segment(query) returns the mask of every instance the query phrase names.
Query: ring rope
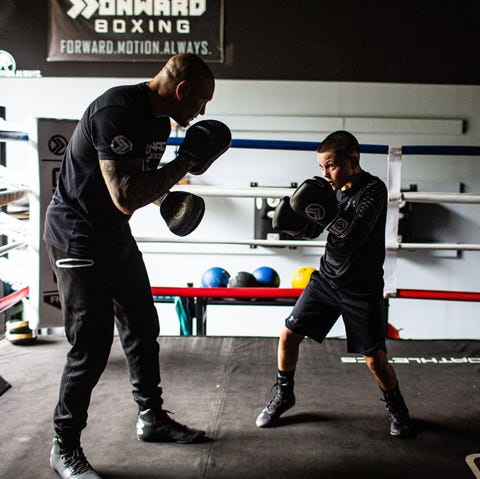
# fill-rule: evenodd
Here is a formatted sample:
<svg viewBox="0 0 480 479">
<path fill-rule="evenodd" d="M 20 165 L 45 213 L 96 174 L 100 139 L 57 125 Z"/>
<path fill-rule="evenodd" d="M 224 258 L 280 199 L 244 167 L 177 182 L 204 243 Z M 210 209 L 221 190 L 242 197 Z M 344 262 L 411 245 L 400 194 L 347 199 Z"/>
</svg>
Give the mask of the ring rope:
<svg viewBox="0 0 480 479">
<path fill-rule="evenodd" d="M 6 296 L 7 297 L 0 298 L 0 313 L 2 313 L 28 296 L 29 292 L 29 287 L 27 286 Z"/>
<path fill-rule="evenodd" d="M 217 287 L 213 288 L 195 287 L 179 287 L 155 286 L 151 287 L 152 295 L 158 297 L 173 297 L 177 296 L 186 297 L 225 298 L 267 298 L 271 299 L 278 298 L 298 298 L 303 291 L 303 288 L 246 287 L 240 288 Z M 480 301 L 480 292 L 451 291 L 437 290 L 409 289 L 398 289 L 396 295 L 387 297 L 394 298 L 427 299 L 465 301 Z"/>
<path fill-rule="evenodd" d="M 266 149 L 274 150 L 279 149 L 283 150 L 314 151 L 318 148 L 319 142 L 288 140 L 270 140 L 248 139 L 233 139 L 231 146 L 234 148 L 243 148 Z M 402 146 L 401 151 L 403 155 L 448 155 L 471 156 L 480 156 L 480 147 L 476 146 L 436 145 L 415 145 L 411 146 Z M 0 141 L 28 141 L 29 135 L 27 132 L 6 130 L 0 129 Z M 361 153 L 386 154 L 389 152 L 389 145 L 384 145 L 361 144 L 360 149 Z M 167 142 L 167 145 L 179 146 L 183 141 L 185 137 L 170 137 Z M 2 125 L 8 125 L 8 122 L 2 122 Z"/>
<path fill-rule="evenodd" d="M 19 290 L 27 286 L 26 279 L 28 276 L 24 271 L 7 258 L 0 256 L 0 280 L 11 285 L 12 289 Z"/>
<path fill-rule="evenodd" d="M 14 242 L 10 243 L 5 244 L 7 245 L 0 246 L 0 256 L 1 256 L 7 253 L 12 250 L 22 248 L 28 246 L 28 244 L 24 242 Z"/>
<path fill-rule="evenodd" d="M 175 185 L 171 191 L 184 191 L 199 195 L 217 197 L 272 198 L 281 198 L 285 196 L 291 196 L 296 188 L 272 187 L 225 187 L 205 185 Z M 472 193 L 453 193 L 431 192 L 402 192 L 400 198 L 406 201 L 422 203 L 465 203 L 480 204 L 480 194 Z M 397 201 L 399 198 L 395 198 L 391 197 L 390 200 Z"/>
<path fill-rule="evenodd" d="M 30 193 L 30 189 L 6 189 L 4 190 L 0 188 L 0 206 L 4 206 L 21 199 L 25 197 Z"/>
<path fill-rule="evenodd" d="M 288 247 L 325 247 L 327 241 L 303 240 L 286 240 L 252 239 L 242 239 L 220 240 L 212 238 L 195 239 L 193 238 L 161 237 L 139 237 L 135 238 L 138 243 L 166 243 L 189 244 L 213 244 L 236 245 L 246 245 L 270 247 L 277 247 L 281 246 Z M 451 250 L 455 251 L 464 250 L 476 251 L 480 250 L 480 244 L 434 243 L 393 243 L 387 245 L 386 250 L 393 250 Z"/>
<path fill-rule="evenodd" d="M 28 141 L 29 137 L 28 133 L 19 131 L 14 131 L 0 130 L 0 141 Z"/>
<path fill-rule="evenodd" d="M 2 187 L 8 185 L 15 187 L 22 188 L 27 188 L 28 186 L 23 180 L 22 176 L 19 173 L 7 168 L 6 166 L 0 165 L 0 184 Z"/>
<path fill-rule="evenodd" d="M 24 221 L 14 218 L 7 213 L 0 212 L 0 234 L 7 236 L 12 239 L 19 241 L 26 241 L 28 237 L 28 223 Z"/>
<path fill-rule="evenodd" d="M 295 247 L 299 246 L 301 247 L 305 246 L 324 247 L 327 241 L 288 240 L 249 239 L 221 240 L 212 238 L 204 239 L 169 237 L 164 238 L 156 237 L 134 237 L 138 243 L 169 243 L 192 244 L 209 244 L 242 245 L 265 246 L 286 246 Z"/>
<path fill-rule="evenodd" d="M 409 289 L 398 289 L 397 292 L 396 297 L 401 298 L 420 299 L 443 300 L 466 301 L 480 301 L 480 292 L 451 291 L 437 290 Z"/>
<path fill-rule="evenodd" d="M 192 287 L 151 287 L 152 296 L 170 296 L 193 297 L 218 298 L 295 298 L 299 297 L 303 290 L 302 288 L 282 288 L 264 287 L 258 288 L 254 287 L 244 288 L 236 288 L 218 287 L 214 288 Z"/>
<path fill-rule="evenodd" d="M 451 203 L 474 204 L 480 204 L 480 194 L 470 193 L 452 193 L 430 192 L 402 192 L 401 197 L 403 200 L 416 203 Z"/>
<path fill-rule="evenodd" d="M 387 248 L 389 250 L 401 249 L 402 250 L 429 250 L 433 251 L 438 250 L 465 251 L 480 251 L 480 244 L 472 244 L 450 243 L 398 243 L 397 246 L 392 245 L 388 245 Z"/>
<path fill-rule="evenodd" d="M 205 196 L 222 197 L 265 198 L 281 198 L 285 196 L 291 196 L 295 190 L 295 188 L 272 187 L 268 188 L 262 187 L 238 187 L 234 188 L 214 186 L 194 185 L 175 185 L 171 190 L 183 191 Z"/>
<path fill-rule="evenodd" d="M 480 146 L 463 146 L 449 145 L 445 146 L 439 145 L 430 145 L 426 146 L 418 145 L 412 146 L 402 146 L 402 155 L 444 155 L 467 156 L 480 156 Z"/>
</svg>

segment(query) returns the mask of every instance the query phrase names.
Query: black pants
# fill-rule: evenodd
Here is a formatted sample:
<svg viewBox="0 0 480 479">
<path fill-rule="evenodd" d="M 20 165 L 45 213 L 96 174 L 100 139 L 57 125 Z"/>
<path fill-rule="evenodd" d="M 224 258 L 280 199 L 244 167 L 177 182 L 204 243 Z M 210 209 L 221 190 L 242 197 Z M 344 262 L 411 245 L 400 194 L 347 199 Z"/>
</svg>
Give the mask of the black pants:
<svg viewBox="0 0 480 479">
<path fill-rule="evenodd" d="M 133 396 L 140 410 L 158 407 L 162 405 L 160 382 L 159 347 L 157 339 L 159 335 L 159 323 L 143 258 L 133 238 L 129 244 L 120 248 L 113 245 L 89 257 L 73 257 L 47 244 L 50 261 L 57 279 L 66 335 L 71 347 L 68 353 L 61 380 L 58 403 L 54 413 L 54 425 L 56 434 L 67 441 L 79 439 L 81 431 L 87 425 L 87 412 L 92 392 L 106 366 L 112 344 L 115 323 L 128 364 Z"/>
</svg>

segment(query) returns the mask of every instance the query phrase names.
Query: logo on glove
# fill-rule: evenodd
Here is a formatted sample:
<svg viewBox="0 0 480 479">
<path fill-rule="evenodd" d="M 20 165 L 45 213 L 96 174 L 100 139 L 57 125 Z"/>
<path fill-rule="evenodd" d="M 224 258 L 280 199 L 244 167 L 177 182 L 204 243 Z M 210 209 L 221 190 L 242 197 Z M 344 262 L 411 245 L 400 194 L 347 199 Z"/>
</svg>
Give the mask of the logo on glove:
<svg viewBox="0 0 480 479">
<path fill-rule="evenodd" d="M 307 205 L 305 209 L 305 215 L 309 218 L 316 221 L 320 221 L 324 218 L 326 214 L 326 210 L 325 209 L 321 204 L 313 203 L 308 205 Z"/>
</svg>

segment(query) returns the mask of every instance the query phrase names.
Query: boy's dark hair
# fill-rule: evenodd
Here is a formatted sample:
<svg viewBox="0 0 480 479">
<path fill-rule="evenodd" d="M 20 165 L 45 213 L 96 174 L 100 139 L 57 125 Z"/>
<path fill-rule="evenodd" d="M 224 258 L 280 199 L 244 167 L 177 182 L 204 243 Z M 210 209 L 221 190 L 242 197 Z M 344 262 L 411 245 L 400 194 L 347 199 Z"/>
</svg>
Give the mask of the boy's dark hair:
<svg viewBox="0 0 480 479">
<path fill-rule="evenodd" d="M 347 131 L 343 130 L 338 130 L 328 135 L 318 147 L 317 150 L 318 153 L 333 152 L 338 157 L 345 159 L 349 159 L 358 161 L 360 156 L 360 147 L 358 141 L 354 135 Z"/>
</svg>

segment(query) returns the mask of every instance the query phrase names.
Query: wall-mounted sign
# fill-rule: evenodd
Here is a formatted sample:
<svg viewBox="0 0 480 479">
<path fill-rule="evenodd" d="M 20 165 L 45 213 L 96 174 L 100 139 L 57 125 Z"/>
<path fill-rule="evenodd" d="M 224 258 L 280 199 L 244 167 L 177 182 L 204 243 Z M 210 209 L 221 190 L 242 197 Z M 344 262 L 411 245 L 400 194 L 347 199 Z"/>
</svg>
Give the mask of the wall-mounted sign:
<svg viewBox="0 0 480 479">
<path fill-rule="evenodd" d="M 174 54 L 181 53 L 195 53 L 208 62 L 223 62 L 223 0 L 49 0 L 49 38 L 48 61 L 96 61 L 147 62 L 164 61 Z"/>
</svg>

